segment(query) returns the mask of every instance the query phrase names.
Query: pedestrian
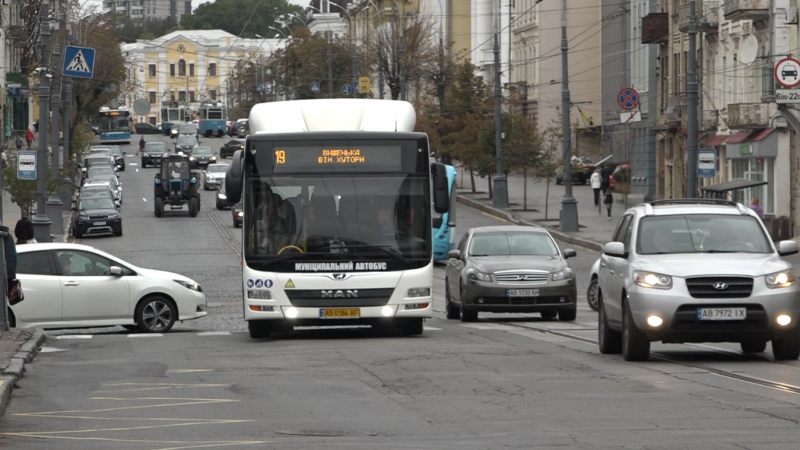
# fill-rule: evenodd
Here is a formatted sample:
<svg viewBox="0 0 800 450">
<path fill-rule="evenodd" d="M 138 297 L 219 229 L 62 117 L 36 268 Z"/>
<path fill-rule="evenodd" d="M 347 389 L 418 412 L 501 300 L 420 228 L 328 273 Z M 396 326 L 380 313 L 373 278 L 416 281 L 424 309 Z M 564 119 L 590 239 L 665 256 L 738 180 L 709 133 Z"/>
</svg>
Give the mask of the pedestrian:
<svg viewBox="0 0 800 450">
<path fill-rule="evenodd" d="M 14 233 L 17 239 L 16 245 L 19 245 L 31 243 L 37 243 L 34 237 L 34 230 L 33 225 L 29 218 L 24 216 L 19 220 L 18 220 L 15 226 Z"/>
<path fill-rule="evenodd" d="M 755 212 L 756 212 L 759 217 L 763 219 L 764 217 L 764 211 L 762 207 L 761 208 L 759 200 L 757 197 L 753 197 L 751 201 L 750 208 Z"/>
<path fill-rule="evenodd" d="M 143 135 L 140 139 L 139 144 L 139 150 L 137 151 L 137 155 L 141 152 L 143 152 L 145 147 L 145 141 Z"/>
<path fill-rule="evenodd" d="M 33 139 L 33 132 L 29 129 L 31 128 L 27 128 L 25 137 L 27 144 L 27 149 L 31 150 L 31 146 Z"/>
<path fill-rule="evenodd" d="M 16 279 L 17 255 L 16 247 L 8 227 L 4 226 L 0 221 L 0 231 L 6 232 L 7 234 L 3 240 L 3 249 L 5 258 L 6 278 L 7 276 L 6 288 L 9 289 L 11 285 L 11 281 Z"/>
<path fill-rule="evenodd" d="M 594 204 L 596 207 L 599 206 L 600 198 L 600 192 L 602 183 L 600 171 L 597 169 L 595 169 L 590 178 L 590 182 L 591 186 L 594 192 Z"/>
<path fill-rule="evenodd" d="M 605 196 L 608 190 L 610 185 L 610 181 L 611 171 L 605 164 L 600 169 L 601 181 L 601 185 L 600 189 L 603 196 Z"/>
<path fill-rule="evenodd" d="M 15 139 L 15 143 L 17 151 L 20 151 L 22 148 L 23 142 L 20 136 L 21 135 L 17 135 Z"/>
<path fill-rule="evenodd" d="M 40 132 L 39 131 L 39 122 L 37 119 L 35 122 L 34 120 L 33 126 L 36 133 Z"/>
<path fill-rule="evenodd" d="M 611 219 L 611 212 L 614 199 L 611 190 L 607 190 L 605 194 L 605 196 L 603 202 L 606 206 L 609 222 Z"/>
</svg>

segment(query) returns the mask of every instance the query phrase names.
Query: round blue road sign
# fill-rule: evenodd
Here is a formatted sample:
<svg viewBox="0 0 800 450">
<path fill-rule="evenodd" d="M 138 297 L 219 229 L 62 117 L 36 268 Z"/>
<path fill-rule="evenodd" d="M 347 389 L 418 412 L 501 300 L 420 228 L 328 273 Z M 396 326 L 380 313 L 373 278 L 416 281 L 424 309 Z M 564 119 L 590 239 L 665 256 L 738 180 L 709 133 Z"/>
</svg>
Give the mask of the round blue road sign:
<svg viewBox="0 0 800 450">
<path fill-rule="evenodd" d="M 351 85 L 347 84 L 346 84 L 342 86 L 342 92 L 344 95 L 348 95 L 352 94 L 352 89 Z"/>
<path fill-rule="evenodd" d="M 640 102 L 639 93 L 635 89 L 631 88 L 624 88 L 619 91 L 618 96 L 618 103 L 621 108 L 628 110 L 634 109 L 638 106 Z"/>
</svg>

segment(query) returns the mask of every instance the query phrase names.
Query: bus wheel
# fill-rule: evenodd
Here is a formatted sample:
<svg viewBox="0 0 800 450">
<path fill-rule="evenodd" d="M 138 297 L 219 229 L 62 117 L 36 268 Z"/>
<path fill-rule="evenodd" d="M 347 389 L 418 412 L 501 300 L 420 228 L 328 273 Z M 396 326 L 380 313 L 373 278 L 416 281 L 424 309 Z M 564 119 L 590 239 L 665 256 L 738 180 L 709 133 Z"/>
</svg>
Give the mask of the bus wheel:
<svg viewBox="0 0 800 450">
<path fill-rule="evenodd" d="M 416 335 L 421 335 L 423 332 L 423 318 L 414 318 L 412 319 L 408 319 L 402 326 L 401 330 L 403 334 L 407 336 Z"/>
<path fill-rule="evenodd" d="M 266 338 L 270 336 L 272 331 L 269 322 L 261 320 L 259 321 L 256 320 L 252 321 L 248 321 L 248 328 L 251 339 L 255 339 Z"/>
</svg>

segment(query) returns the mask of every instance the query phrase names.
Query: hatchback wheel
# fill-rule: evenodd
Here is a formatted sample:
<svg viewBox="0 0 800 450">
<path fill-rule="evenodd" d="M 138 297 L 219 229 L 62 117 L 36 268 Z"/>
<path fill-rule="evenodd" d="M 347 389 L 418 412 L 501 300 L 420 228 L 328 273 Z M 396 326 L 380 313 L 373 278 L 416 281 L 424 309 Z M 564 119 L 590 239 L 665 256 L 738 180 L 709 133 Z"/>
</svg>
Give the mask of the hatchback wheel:
<svg viewBox="0 0 800 450">
<path fill-rule="evenodd" d="M 622 350 L 623 356 L 626 361 L 645 361 L 649 359 L 650 347 L 650 342 L 644 334 L 635 325 L 630 308 L 626 302 L 624 306 L 623 319 L 622 344 Z"/>
<path fill-rule="evenodd" d="M 593 277 L 587 290 L 587 301 L 590 308 L 594 311 L 599 311 L 598 292 L 598 286 L 599 288 L 597 277 Z"/>
<path fill-rule="evenodd" d="M 141 331 L 152 333 L 157 333 L 168 332 L 173 326 L 177 317 L 177 309 L 172 301 L 164 297 L 156 296 L 140 302 L 136 310 L 135 319 Z"/>
<path fill-rule="evenodd" d="M 459 309 L 451 302 L 449 287 L 447 286 L 448 282 L 446 280 L 446 291 L 445 295 L 446 307 L 446 318 L 452 320 L 456 320 L 460 319 L 461 314 Z"/>
<path fill-rule="evenodd" d="M 598 339 L 599 349 L 602 354 L 619 354 L 622 350 L 621 336 L 620 333 L 609 328 L 604 306 L 601 301 L 598 319 Z"/>
</svg>

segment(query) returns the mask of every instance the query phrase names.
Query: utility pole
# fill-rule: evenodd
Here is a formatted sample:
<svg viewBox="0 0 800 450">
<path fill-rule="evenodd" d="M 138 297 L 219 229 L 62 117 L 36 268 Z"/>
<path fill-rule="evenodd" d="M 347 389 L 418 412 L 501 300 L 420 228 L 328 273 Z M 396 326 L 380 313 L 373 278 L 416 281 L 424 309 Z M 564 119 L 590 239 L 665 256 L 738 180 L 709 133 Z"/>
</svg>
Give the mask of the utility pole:
<svg viewBox="0 0 800 450">
<path fill-rule="evenodd" d="M 332 65 L 332 59 L 333 61 L 332 52 L 332 31 L 329 30 L 325 32 L 327 41 L 327 52 L 328 74 L 329 93 L 328 96 L 330 98 L 334 98 L 334 85 Z"/>
<path fill-rule="evenodd" d="M 32 221 L 34 228 L 34 238 L 39 242 L 51 242 L 50 228 L 51 222 L 47 216 L 46 211 L 47 177 L 47 134 L 50 87 L 49 60 L 50 48 L 50 27 L 49 12 L 50 6 L 48 0 L 42 0 L 40 12 L 40 48 L 40 65 L 37 69 L 40 77 L 39 96 L 39 118 L 37 168 L 37 193 L 36 200 L 37 206 L 36 213 Z"/>
<path fill-rule="evenodd" d="M 696 25 L 696 0 L 689 0 L 688 46 L 687 101 L 687 198 L 697 198 L 697 166 L 698 162 L 697 123 L 698 89 L 696 51 L 696 38 L 697 34 Z"/>
<path fill-rule="evenodd" d="M 59 16 L 59 0 L 55 0 L 53 4 L 53 14 L 55 21 L 52 26 L 51 44 L 54 69 L 51 80 L 50 113 L 51 148 L 50 161 L 50 180 L 60 180 L 59 171 L 59 158 L 60 146 L 59 142 L 60 118 L 60 90 L 63 80 L 60 73 L 61 54 L 59 39 L 60 35 Z M 63 204 L 56 191 L 50 193 L 47 202 L 47 213 L 53 227 L 59 234 L 63 232 Z"/>
<path fill-rule="evenodd" d="M 496 173 L 493 180 L 494 189 L 492 199 L 493 206 L 497 208 L 506 208 L 509 206 L 508 201 L 507 180 L 503 171 L 502 130 L 502 92 L 500 83 L 501 79 L 500 74 L 501 69 L 500 58 L 500 48 L 499 37 L 500 29 L 499 25 L 500 21 L 500 11 L 498 7 L 496 14 L 493 50 L 494 56 L 494 102 L 496 157 Z"/>
<path fill-rule="evenodd" d="M 350 17 L 351 35 L 352 39 L 351 44 L 352 71 L 352 96 L 357 99 L 358 93 L 356 87 L 358 80 L 357 60 L 356 45 L 356 37 L 355 28 L 356 24 L 354 23 L 352 18 L 348 13 L 349 19 Z"/>
<path fill-rule="evenodd" d="M 63 124 L 63 155 L 64 167 L 68 168 L 69 177 L 62 179 L 62 187 L 60 195 L 63 203 L 62 208 L 66 212 L 71 209 L 72 186 L 73 166 L 69 163 L 72 161 L 69 157 L 71 153 L 70 147 L 71 141 L 71 134 L 72 96 L 72 77 L 64 77 L 63 82 L 63 106 L 62 110 Z M 66 12 L 65 45 L 71 45 L 71 20 L 69 2 L 67 2 Z"/>
<path fill-rule="evenodd" d="M 566 22 L 566 0 L 562 0 L 562 13 L 561 24 L 562 38 L 561 42 L 562 64 L 562 115 L 563 127 L 562 136 L 562 147 L 564 170 L 564 177 L 565 193 L 562 199 L 562 208 L 560 218 L 560 230 L 574 232 L 579 230 L 577 202 L 572 193 L 571 135 L 570 126 L 570 95 L 568 79 L 568 46 Z"/>
</svg>

